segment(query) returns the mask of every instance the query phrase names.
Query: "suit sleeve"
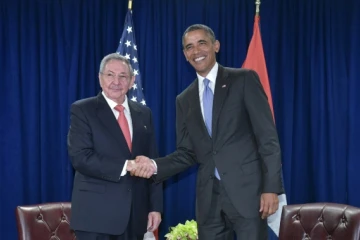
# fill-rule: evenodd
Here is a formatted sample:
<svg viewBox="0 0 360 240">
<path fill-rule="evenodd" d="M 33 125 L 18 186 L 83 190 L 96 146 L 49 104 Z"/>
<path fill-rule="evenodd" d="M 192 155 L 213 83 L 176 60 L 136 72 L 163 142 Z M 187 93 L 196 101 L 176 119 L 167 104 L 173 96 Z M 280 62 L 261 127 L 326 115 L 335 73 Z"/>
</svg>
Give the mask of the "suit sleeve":
<svg viewBox="0 0 360 240">
<path fill-rule="evenodd" d="M 112 182 L 118 182 L 120 179 L 120 175 L 124 164 L 118 159 L 112 159 L 106 158 L 95 152 L 92 136 L 92 132 L 86 117 L 80 106 L 72 103 L 70 114 L 70 126 L 67 140 L 68 146 L 68 150 L 72 165 L 74 169 L 84 175 Z"/>
<path fill-rule="evenodd" d="M 258 151 L 263 162 L 263 193 L 275 193 L 280 194 L 284 192 L 281 174 L 281 152 L 277 133 L 276 129 L 266 95 L 263 89 L 258 76 L 255 71 L 250 70 L 245 78 L 244 93 L 244 97 L 246 108 L 248 113 L 258 146 Z"/>
<path fill-rule="evenodd" d="M 185 170 L 196 163 L 196 158 L 186 125 L 185 120 L 185 114 L 182 107 L 180 102 L 179 97 L 177 97 L 176 104 L 176 131 L 177 147 L 176 151 L 162 158 L 155 159 L 158 168 L 156 176 L 154 177 L 155 181 L 163 181 L 176 174 L 181 172 Z"/>
<path fill-rule="evenodd" d="M 150 188 L 150 212 L 163 212 L 163 185 L 162 183 L 158 183 L 151 180 L 149 180 L 150 184 L 149 186 Z M 158 153 L 156 143 L 155 131 L 151 112 L 150 110 L 150 126 L 152 131 L 151 138 L 149 146 L 150 147 L 149 152 L 149 157 L 152 159 L 158 157 Z"/>
</svg>

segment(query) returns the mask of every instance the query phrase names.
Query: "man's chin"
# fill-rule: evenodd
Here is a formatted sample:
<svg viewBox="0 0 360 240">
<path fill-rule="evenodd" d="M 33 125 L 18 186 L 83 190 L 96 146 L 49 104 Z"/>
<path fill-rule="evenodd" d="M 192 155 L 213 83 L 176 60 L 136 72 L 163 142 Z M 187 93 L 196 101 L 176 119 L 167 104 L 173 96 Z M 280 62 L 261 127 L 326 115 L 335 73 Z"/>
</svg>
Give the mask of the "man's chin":
<svg viewBox="0 0 360 240">
<path fill-rule="evenodd" d="M 107 97 L 111 99 L 113 99 L 111 100 L 118 102 L 116 101 L 123 100 L 125 96 L 126 95 L 119 94 L 111 94 Z"/>
<path fill-rule="evenodd" d="M 192 65 L 196 72 L 201 73 L 199 72 L 204 72 L 206 68 L 207 67 L 203 65 L 205 64 L 199 63 L 196 63 L 192 64 Z"/>
<path fill-rule="evenodd" d="M 110 95 L 114 97 L 121 97 L 122 95 L 122 91 L 118 90 L 112 90 L 111 92 L 110 90 Z"/>
</svg>

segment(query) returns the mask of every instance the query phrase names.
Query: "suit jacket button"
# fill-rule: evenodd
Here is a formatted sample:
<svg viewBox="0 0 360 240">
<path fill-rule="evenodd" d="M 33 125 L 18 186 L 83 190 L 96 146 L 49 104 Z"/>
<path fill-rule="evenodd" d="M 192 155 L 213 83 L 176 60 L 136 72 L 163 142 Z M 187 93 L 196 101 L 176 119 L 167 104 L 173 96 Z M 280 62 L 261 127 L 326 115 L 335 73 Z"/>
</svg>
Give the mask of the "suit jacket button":
<svg viewBox="0 0 360 240">
<path fill-rule="evenodd" d="M 128 192 L 131 192 L 131 189 L 129 187 Z"/>
<path fill-rule="evenodd" d="M 213 155 L 216 155 L 217 153 L 217 151 L 213 151 Z"/>
</svg>

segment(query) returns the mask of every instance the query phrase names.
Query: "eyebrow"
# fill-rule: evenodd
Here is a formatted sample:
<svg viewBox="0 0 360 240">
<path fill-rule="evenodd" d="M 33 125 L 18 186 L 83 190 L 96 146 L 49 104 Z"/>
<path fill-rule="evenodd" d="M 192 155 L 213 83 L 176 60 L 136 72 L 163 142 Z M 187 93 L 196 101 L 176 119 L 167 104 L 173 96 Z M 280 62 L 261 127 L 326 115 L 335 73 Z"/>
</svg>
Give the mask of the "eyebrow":
<svg viewBox="0 0 360 240">
<path fill-rule="evenodd" d="M 185 44 L 185 48 L 187 48 L 192 45 L 194 44 L 191 43 L 186 45 Z"/>
<path fill-rule="evenodd" d="M 209 41 L 203 40 L 205 39 L 201 39 L 196 42 L 198 43 L 206 43 Z M 185 48 L 189 48 L 188 47 L 193 45 L 193 43 L 188 43 L 190 44 L 185 45 Z"/>
</svg>

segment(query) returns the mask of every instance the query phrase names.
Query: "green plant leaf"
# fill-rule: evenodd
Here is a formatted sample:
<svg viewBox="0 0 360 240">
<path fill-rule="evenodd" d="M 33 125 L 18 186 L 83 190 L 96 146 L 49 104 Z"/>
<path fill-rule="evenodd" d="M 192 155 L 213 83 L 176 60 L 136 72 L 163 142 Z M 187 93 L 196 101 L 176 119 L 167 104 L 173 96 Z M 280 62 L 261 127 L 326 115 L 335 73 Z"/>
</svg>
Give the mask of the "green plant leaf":
<svg viewBox="0 0 360 240">
<path fill-rule="evenodd" d="M 196 240 L 198 239 L 197 222 L 194 220 L 188 220 L 183 224 L 179 223 L 177 226 L 169 228 L 169 234 L 168 232 L 165 236 L 167 240 Z"/>
</svg>

